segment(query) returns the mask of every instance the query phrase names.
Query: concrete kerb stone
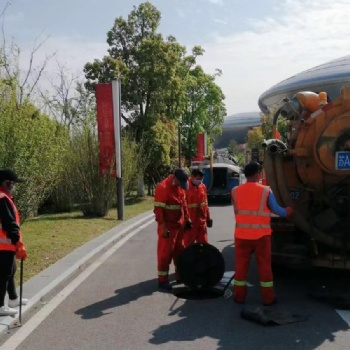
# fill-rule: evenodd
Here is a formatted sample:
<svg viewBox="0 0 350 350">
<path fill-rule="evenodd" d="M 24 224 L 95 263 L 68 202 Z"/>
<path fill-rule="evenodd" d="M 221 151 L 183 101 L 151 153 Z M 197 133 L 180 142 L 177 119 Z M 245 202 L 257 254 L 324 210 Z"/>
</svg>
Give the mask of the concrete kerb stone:
<svg viewBox="0 0 350 350">
<path fill-rule="evenodd" d="M 23 286 L 23 297 L 30 299 L 27 305 L 22 306 L 22 319 L 31 310 L 45 299 L 52 291 L 77 274 L 83 271 L 87 264 L 91 261 L 103 250 L 107 250 L 131 231 L 136 228 L 147 222 L 152 223 L 155 214 L 150 211 L 133 218 L 132 218 L 104 233 L 80 247 L 76 249 L 43 271 L 26 282 Z M 8 316 L 4 317 L 0 317 L 0 336 L 8 332 L 14 324 L 18 322 L 18 313 L 15 317 Z M 24 263 L 24 275 L 25 273 L 25 261 Z M 28 252 L 29 257 L 30 259 L 30 252 Z"/>
</svg>

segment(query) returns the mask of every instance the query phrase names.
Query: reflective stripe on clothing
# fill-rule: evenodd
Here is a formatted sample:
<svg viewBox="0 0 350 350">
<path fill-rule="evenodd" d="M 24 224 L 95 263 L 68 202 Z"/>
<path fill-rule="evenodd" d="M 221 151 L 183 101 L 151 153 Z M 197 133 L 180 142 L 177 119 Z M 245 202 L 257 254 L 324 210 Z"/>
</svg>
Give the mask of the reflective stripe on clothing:
<svg viewBox="0 0 350 350">
<path fill-rule="evenodd" d="M 260 286 L 263 287 L 267 287 L 269 288 L 274 286 L 273 281 L 265 282 L 260 281 Z"/>
<path fill-rule="evenodd" d="M 11 240 L 6 238 L 0 238 L 0 243 L 3 244 L 12 244 Z"/>
<path fill-rule="evenodd" d="M 256 229 L 263 228 L 270 228 L 270 225 L 266 224 L 236 224 L 236 227 L 241 228 L 252 228 Z"/>
<path fill-rule="evenodd" d="M 168 276 L 168 271 L 158 271 L 158 276 Z"/>
<path fill-rule="evenodd" d="M 167 205 L 164 203 L 158 202 L 154 202 L 154 206 L 157 207 L 164 207 Z"/>
<path fill-rule="evenodd" d="M 267 204 L 270 191 L 270 187 L 261 185 L 253 182 L 249 182 L 235 187 L 231 192 L 231 196 L 234 208 L 236 222 L 235 233 L 235 237 L 242 239 L 258 239 L 264 236 L 271 234 L 271 228 L 270 223 L 271 212 Z"/>
<path fill-rule="evenodd" d="M 257 211 L 241 210 L 235 210 L 235 214 L 250 215 L 254 215 L 265 216 L 269 217 L 272 215 L 269 213 L 261 212 Z"/>
<path fill-rule="evenodd" d="M 180 210 L 181 208 L 181 206 L 179 205 L 165 205 L 165 209 L 174 210 Z"/>
<path fill-rule="evenodd" d="M 155 207 L 159 207 L 171 210 L 180 210 L 181 208 L 181 206 L 179 205 L 168 205 L 165 203 L 158 202 L 154 202 L 154 205 Z"/>
<path fill-rule="evenodd" d="M 269 218 L 271 215 L 271 213 L 265 212 L 264 211 L 264 206 L 267 200 L 268 195 L 270 190 L 269 187 L 265 187 L 263 190 L 262 198 L 261 199 L 259 209 L 258 211 L 250 210 L 240 210 L 235 208 L 235 214 L 248 215 L 268 216 Z M 232 198 L 236 199 L 236 188 L 235 187 L 232 191 L 233 193 L 233 197 Z"/>
<path fill-rule="evenodd" d="M 199 207 L 198 203 L 194 203 L 196 204 L 188 204 L 188 208 L 198 208 Z"/>
<path fill-rule="evenodd" d="M 239 286 L 246 286 L 247 285 L 247 281 L 239 281 L 234 279 L 234 285 Z"/>
</svg>

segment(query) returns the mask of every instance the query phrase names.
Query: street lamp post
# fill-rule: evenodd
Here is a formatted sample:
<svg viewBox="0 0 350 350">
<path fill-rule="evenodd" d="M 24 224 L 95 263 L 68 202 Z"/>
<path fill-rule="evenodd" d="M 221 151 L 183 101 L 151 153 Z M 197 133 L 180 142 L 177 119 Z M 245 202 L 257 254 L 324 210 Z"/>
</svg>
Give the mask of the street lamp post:
<svg viewBox="0 0 350 350">
<path fill-rule="evenodd" d="M 180 169 L 182 165 L 181 162 L 181 152 L 182 154 L 181 147 L 181 124 L 179 120 L 178 127 L 178 165 Z"/>
</svg>

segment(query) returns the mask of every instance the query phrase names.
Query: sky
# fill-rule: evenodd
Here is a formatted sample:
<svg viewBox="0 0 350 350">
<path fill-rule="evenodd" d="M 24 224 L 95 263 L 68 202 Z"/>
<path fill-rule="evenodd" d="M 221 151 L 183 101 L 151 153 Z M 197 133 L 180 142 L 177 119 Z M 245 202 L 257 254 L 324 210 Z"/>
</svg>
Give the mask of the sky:
<svg viewBox="0 0 350 350">
<path fill-rule="evenodd" d="M 216 68 L 221 69 L 224 74 L 215 81 L 223 90 L 228 115 L 259 110 L 257 102 L 260 95 L 275 84 L 300 72 L 331 60 L 350 54 L 350 28 L 349 24 L 350 0 L 175 0 L 150 0 L 162 14 L 159 30 L 164 36 L 172 35 L 190 51 L 193 46 L 201 45 L 206 53 L 197 61 L 207 73 L 214 73 Z M 83 77 L 82 69 L 87 62 L 103 58 L 107 53 L 106 35 L 113 25 L 115 19 L 122 15 L 125 19 L 132 9 L 145 1 L 133 0 L 0 0 L 0 14 L 7 1 L 9 5 L 1 19 L 7 44 L 12 40 L 21 48 L 21 64 L 24 70 L 28 66 L 30 53 L 35 42 L 42 44 L 35 54 L 34 61 L 38 67 L 49 54 L 56 53 L 56 61 L 63 65 L 73 74 L 79 74 Z M 46 70 L 46 76 L 51 77 L 57 73 L 57 63 L 51 61 Z"/>
</svg>

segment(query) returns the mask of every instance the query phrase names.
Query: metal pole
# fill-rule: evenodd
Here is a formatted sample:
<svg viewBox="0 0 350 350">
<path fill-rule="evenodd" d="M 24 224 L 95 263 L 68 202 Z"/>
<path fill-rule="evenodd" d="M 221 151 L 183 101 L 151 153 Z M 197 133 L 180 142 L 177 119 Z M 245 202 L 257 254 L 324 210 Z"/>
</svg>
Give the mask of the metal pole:
<svg viewBox="0 0 350 350">
<path fill-rule="evenodd" d="M 24 264 L 23 263 L 23 259 L 21 259 L 20 264 L 20 296 L 19 313 L 19 324 L 22 325 L 22 306 L 23 288 L 23 268 Z"/>
<path fill-rule="evenodd" d="M 182 167 L 181 160 L 181 124 L 179 120 L 178 127 L 178 163 L 180 169 Z"/>
<path fill-rule="evenodd" d="M 121 82 L 119 78 L 117 81 L 112 81 L 113 106 L 114 124 L 115 145 L 116 149 L 116 158 L 117 180 L 117 204 L 118 220 L 124 220 L 124 194 L 123 190 L 122 167 L 121 144 Z"/>
</svg>

